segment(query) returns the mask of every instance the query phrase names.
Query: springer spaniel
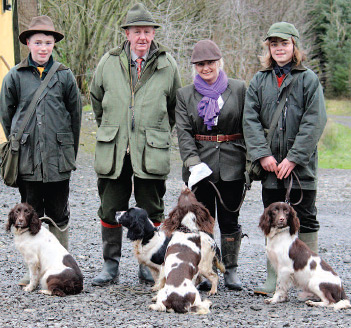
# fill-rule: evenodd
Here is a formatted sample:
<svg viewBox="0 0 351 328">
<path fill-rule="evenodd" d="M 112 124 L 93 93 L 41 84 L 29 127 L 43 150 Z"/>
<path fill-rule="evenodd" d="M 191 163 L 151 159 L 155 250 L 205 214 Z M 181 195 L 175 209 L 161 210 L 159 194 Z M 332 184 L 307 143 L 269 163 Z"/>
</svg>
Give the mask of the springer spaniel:
<svg viewBox="0 0 351 328">
<path fill-rule="evenodd" d="M 156 228 L 148 217 L 147 212 L 143 209 L 135 207 L 123 212 L 117 212 L 115 221 L 128 229 L 127 238 L 134 242 L 134 251 L 139 263 L 148 266 L 155 282 L 153 289 L 155 292 L 163 287 L 164 282 L 158 279 L 161 266 L 163 264 L 167 247 L 172 236 L 167 236 L 164 230 Z M 221 261 L 221 256 L 219 248 L 213 239 L 206 233 L 200 231 L 201 243 L 201 253 L 202 255 L 199 267 L 200 273 L 208 278 L 212 283 L 212 287 L 209 294 L 217 294 L 218 276 L 213 270 L 212 263 L 222 272 L 226 271 Z"/>
<path fill-rule="evenodd" d="M 37 287 L 40 280 L 41 288 L 40 293 L 48 295 L 64 296 L 70 294 L 77 294 L 81 292 L 83 288 L 83 276 L 76 262 L 64 247 L 59 242 L 54 235 L 45 228 L 41 226 L 41 222 L 32 206 L 26 203 L 22 203 L 16 205 L 9 213 L 6 231 L 13 231 L 15 245 L 24 258 L 25 262 L 28 267 L 30 275 L 30 283 L 23 290 L 30 292 Z"/>
<path fill-rule="evenodd" d="M 266 249 L 268 258 L 277 272 L 277 278 L 276 291 L 272 298 L 265 300 L 266 303 L 272 303 L 283 302 L 287 300 L 288 289 L 294 284 L 304 290 L 303 295 L 316 296 L 322 301 L 317 302 L 307 299 L 306 304 L 312 306 L 327 306 L 332 307 L 336 310 L 350 307 L 350 303 L 343 289 L 341 280 L 329 265 L 316 254 L 308 248 L 306 244 L 298 239 L 298 232 L 300 224 L 295 211 L 290 205 L 280 202 L 276 202 L 267 207 L 260 219 L 259 226 L 262 230 L 267 238 L 267 244 Z"/>
<path fill-rule="evenodd" d="M 212 303 L 208 300 L 202 301 L 198 290 L 196 289 L 195 284 L 199 271 L 199 266 L 201 258 L 201 239 L 198 228 L 196 224 L 196 217 L 194 213 L 190 212 L 183 217 L 180 229 L 174 233 L 166 251 L 165 261 L 161 268 L 159 280 L 165 280 L 165 285 L 158 293 L 156 299 L 156 304 L 150 304 L 150 309 L 163 312 L 172 310 L 178 313 L 185 313 L 190 312 L 198 314 L 207 314 Z"/>
<path fill-rule="evenodd" d="M 215 252 L 211 247 L 205 246 L 208 251 L 209 247 L 213 251 L 209 254 L 203 252 L 202 245 L 207 243 L 202 242 L 203 236 L 208 236 L 212 241 L 213 239 L 206 234 L 213 234 L 214 220 L 210 215 L 208 210 L 200 203 L 196 199 L 195 195 L 187 188 L 182 191 L 176 208 L 172 210 L 162 227 L 167 236 L 172 236 L 167 248 L 164 264 L 161 267 L 159 278 L 159 285 L 164 286 L 158 293 L 156 299 L 156 304 L 150 305 L 150 308 L 157 311 L 174 311 L 178 313 L 183 313 L 190 312 L 200 314 L 207 314 L 212 303 L 208 300 L 202 301 L 199 293 L 195 286 L 198 275 L 200 273 L 210 280 L 213 288 L 212 293 L 217 290 L 218 276 L 213 272 L 212 265 Z"/>
</svg>

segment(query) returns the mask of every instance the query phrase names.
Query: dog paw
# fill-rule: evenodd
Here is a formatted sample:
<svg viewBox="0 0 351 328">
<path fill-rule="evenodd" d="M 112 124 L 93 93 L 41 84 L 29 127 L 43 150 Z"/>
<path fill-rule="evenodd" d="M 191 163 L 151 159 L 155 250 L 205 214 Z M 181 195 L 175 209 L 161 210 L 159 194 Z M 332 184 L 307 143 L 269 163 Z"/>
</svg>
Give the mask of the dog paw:
<svg viewBox="0 0 351 328">
<path fill-rule="evenodd" d="M 34 290 L 34 286 L 28 285 L 26 286 L 22 289 L 26 292 L 32 292 Z"/>
<path fill-rule="evenodd" d="M 47 295 L 51 296 L 52 294 L 53 293 L 48 290 L 39 290 L 39 293 L 46 295 Z"/>
<path fill-rule="evenodd" d="M 167 311 L 166 310 L 166 307 L 164 305 L 156 304 L 158 303 L 149 305 L 149 309 L 156 311 L 163 312 Z"/>
<path fill-rule="evenodd" d="M 217 289 L 212 289 L 208 292 L 208 296 L 214 295 L 217 294 Z"/>
<path fill-rule="evenodd" d="M 264 302 L 264 303 L 268 304 L 272 304 L 277 303 L 272 299 L 274 298 L 267 298 L 269 299 L 265 299 Z"/>
</svg>

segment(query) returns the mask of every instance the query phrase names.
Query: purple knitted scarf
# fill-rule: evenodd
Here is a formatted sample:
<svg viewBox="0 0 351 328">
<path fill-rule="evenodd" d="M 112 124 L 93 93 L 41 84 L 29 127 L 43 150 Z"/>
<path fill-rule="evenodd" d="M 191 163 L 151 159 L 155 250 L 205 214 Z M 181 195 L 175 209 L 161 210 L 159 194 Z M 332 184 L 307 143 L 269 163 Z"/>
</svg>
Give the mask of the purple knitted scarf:
<svg viewBox="0 0 351 328">
<path fill-rule="evenodd" d="M 197 107 L 199 116 L 204 119 L 204 123 L 207 127 L 208 130 L 212 130 L 214 123 L 215 118 L 219 115 L 220 111 L 217 101 L 219 97 L 226 89 L 228 84 L 228 80 L 227 76 L 223 70 L 220 70 L 217 80 L 214 84 L 210 85 L 201 78 L 199 74 L 196 75 L 194 79 L 194 84 L 195 88 L 203 97 L 201 101 L 199 102 Z"/>
</svg>

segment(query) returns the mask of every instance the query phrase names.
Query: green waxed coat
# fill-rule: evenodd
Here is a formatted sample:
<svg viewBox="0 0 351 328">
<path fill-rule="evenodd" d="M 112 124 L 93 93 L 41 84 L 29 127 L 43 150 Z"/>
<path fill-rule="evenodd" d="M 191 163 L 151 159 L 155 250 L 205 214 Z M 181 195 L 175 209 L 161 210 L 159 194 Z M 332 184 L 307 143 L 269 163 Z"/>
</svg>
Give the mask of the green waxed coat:
<svg viewBox="0 0 351 328">
<path fill-rule="evenodd" d="M 73 75 L 69 68 L 61 64 L 50 81 L 36 105 L 35 112 L 27 126 L 20 141 L 19 174 L 22 180 L 32 181 L 55 182 L 65 180 L 70 178 L 71 171 L 76 169 L 75 162 L 78 150 L 82 108 L 79 90 Z M 3 81 L 0 99 L 0 117 L 7 137 L 12 134 L 16 134 L 22 122 L 29 104 L 41 82 L 39 73 L 35 67 L 30 65 L 28 57 L 11 69 Z M 51 57 L 48 65 L 52 65 L 53 61 Z"/>
<path fill-rule="evenodd" d="M 292 69 L 291 73 L 286 76 L 279 89 L 275 73 L 271 68 L 258 72 L 253 78 L 247 91 L 245 105 L 243 121 L 243 128 L 248 154 L 252 161 L 268 156 L 273 155 L 279 164 L 285 158 L 297 164 L 294 170 L 298 175 L 303 189 L 315 190 L 317 183 L 317 171 L 318 161 L 317 144 L 323 132 L 327 119 L 322 87 L 315 73 L 301 65 Z M 286 129 L 282 129 L 283 120 L 281 115 L 274 133 L 271 148 L 267 145 L 263 129 L 269 129 L 270 123 L 275 112 L 280 94 L 291 82 L 292 78 L 299 70 L 301 72 L 294 84 L 288 100 L 288 106 L 286 116 Z M 269 173 L 267 178 L 262 181 L 263 187 L 274 189 L 278 187 L 278 182 L 274 173 Z M 300 188 L 294 182 L 293 188 Z M 288 182 L 285 181 L 285 188 Z"/>
<path fill-rule="evenodd" d="M 183 180 L 187 182 L 190 174 L 189 167 L 203 162 L 210 167 L 213 173 L 209 178 L 212 182 L 217 182 L 220 178 L 224 181 L 232 181 L 244 178 L 246 148 L 245 147 L 244 139 L 219 143 L 211 141 L 196 141 L 194 138 L 195 134 L 206 135 L 215 135 L 222 134 L 226 135 L 242 133 L 242 118 L 244 106 L 246 86 L 244 81 L 228 79 L 228 86 L 221 96 L 224 102 L 223 106 L 218 117 L 218 125 L 209 131 L 204 123 L 202 118 L 198 116 L 197 106 L 203 96 L 197 92 L 193 84 L 178 90 L 177 95 L 176 120 L 180 152 L 181 157 L 183 161 Z"/>
<path fill-rule="evenodd" d="M 171 130 L 175 123 L 176 90 L 180 87 L 180 78 L 176 62 L 163 46 L 153 42 L 151 46 L 149 58 L 146 63 L 140 79 L 135 86 L 134 95 L 134 105 L 132 109 L 132 100 L 131 81 L 129 71 L 129 59 L 124 48 L 126 43 L 119 47 L 111 50 L 103 56 L 96 70 L 91 86 L 91 96 L 93 108 L 98 127 L 94 168 L 100 178 L 117 179 L 120 175 L 128 145 L 134 173 L 138 178 L 151 179 L 165 179 L 170 170 L 170 154 Z M 132 119 L 134 113 L 134 131 L 132 127 Z"/>
</svg>

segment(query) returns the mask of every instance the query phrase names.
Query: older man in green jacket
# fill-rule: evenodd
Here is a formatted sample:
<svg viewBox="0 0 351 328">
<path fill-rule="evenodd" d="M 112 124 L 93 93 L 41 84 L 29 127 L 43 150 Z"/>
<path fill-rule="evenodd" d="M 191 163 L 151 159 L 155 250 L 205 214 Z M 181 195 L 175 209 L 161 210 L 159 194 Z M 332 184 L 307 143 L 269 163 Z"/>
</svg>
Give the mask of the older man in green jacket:
<svg viewBox="0 0 351 328">
<path fill-rule="evenodd" d="M 163 197 L 166 190 L 165 181 L 170 170 L 170 154 L 171 130 L 175 123 L 176 90 L 180 87 L 180 79 L 176 63 L 165 47 L 153 41 L 156 28 L 161 27 L 154 20 L 150 12 L 141 4 L 137 4 L 128 12 L 125 23 L 122 27 L 126 33 L 127 41 L 104 55 L 99 63 L 91 85 L 91 99 L 98 127 L 94 169 L 98 175 L 98 186 L 101 203 L 98 213 L 101 220 L 104 266 L 99 275 L 93 279 L 93 285 L 104 285 L 118 278 L 118 270 L 121 253 L 122 235 L 122 227 L 115 222 L 116 211 L 127 210 L 132 191 L 132 180 L 134 184 L 134 194 L 138 207 L 144 208 L 155 225 L 160 224 L 164 218 L 164 208 Z M 153 281 L 151 274 L 145 266 L 139 266 L 139 279 L 146 281 Z"/>
</svg>

